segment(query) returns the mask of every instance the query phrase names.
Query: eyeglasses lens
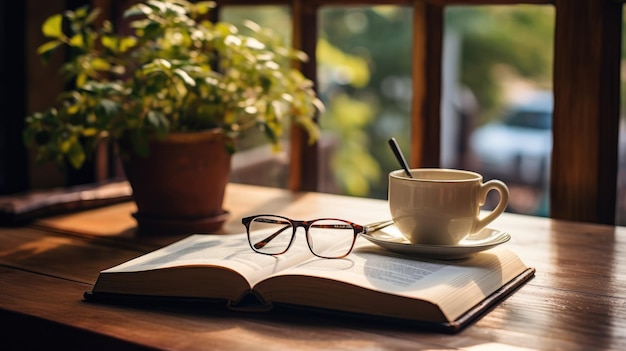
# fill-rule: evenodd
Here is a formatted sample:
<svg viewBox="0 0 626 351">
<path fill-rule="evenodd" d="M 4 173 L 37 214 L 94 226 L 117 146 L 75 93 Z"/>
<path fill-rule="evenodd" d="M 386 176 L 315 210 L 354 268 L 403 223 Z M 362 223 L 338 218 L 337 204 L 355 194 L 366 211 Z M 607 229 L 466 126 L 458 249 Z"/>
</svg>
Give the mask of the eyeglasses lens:
<svg viewBox="0 0 626 351">
<path fill-rule="evenodd" d="M 351 251 L 354 240 L 354 229 L 349 223 L 344 221 L 331 219 L 318 220 L 312 223 L 309 229 L 309 246 L 312 252 L 321 257 L 332 258 L 342 257 L 346 255 Z"/>
<path fill-rule="evenodd" d="M 261 253 L 275 255 L 285 252 L 289 246 L 293 233 L 293 229 L 291 223 L 287 220 L 281 217 L 273 216 L 262 216 L 254 218 L 250 223 L 249 228 L 249 240 L 254 250 Z"/>
</svg>

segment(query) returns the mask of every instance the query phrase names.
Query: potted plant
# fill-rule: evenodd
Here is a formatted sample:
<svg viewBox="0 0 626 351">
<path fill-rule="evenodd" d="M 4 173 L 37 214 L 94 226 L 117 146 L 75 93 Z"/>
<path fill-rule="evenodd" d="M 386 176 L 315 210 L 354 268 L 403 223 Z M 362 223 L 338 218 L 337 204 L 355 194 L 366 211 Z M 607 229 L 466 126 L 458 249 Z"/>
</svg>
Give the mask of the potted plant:
<svg viewBox="0 0 626 351">
<path fill-rule="evenodd" d="M 69 48 L 71 58 L 60 69 L 74 87 L 60 95 L 57 103 L 48 110 L 27 116 L 24 137 L 26 143 L 35 147 L 39 159 L 66 161 L 79 169 L 101 142 L 112 142 L 118 149 L 138 207 L 137 218 L 140 229 L 175 231 L 210 231 L 221 227 L 226 212 L 222 208 L 222 200 L 230 169 L 230 156 L 234 151 L 234 141 L 245 130 L 256 129 L 265 135 L 274 146 L 280 147 L 280 138 L 287 124 L 292 122 L 304 127 L 312 143 L 320 134 L 313 117 L 322 106 L 314 91 L 312 82 L 291 64 L 306 59 L 305 53 L 284 45 L 280 36 L 251 22 L 241 29 L 229 23 L 208 21 L 207 14 L 216 5 L 212 2 L 190 2 L 182 0 L 151 0 L 131 5 L 124 13 L 128 34 L 121 34 L 110 21 L 99 19 L 99 9 L 82 8 L 49 17 L 42 26 L 43 35 L 52 39 L 40 46 L 38 52 L 45 60 L 61 47 Z"/>
</svg>

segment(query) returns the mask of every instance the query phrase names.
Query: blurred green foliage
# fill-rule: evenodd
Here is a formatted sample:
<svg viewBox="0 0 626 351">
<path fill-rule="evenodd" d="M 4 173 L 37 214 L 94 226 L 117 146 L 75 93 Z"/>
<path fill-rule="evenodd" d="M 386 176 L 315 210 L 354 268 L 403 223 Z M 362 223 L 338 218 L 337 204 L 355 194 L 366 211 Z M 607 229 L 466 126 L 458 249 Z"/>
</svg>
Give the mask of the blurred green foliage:
<svg viewBox="0 0 626 351">
<path fill-rule="evenodd" d="M 445 15 L 446 31 L 452 31 L 461 34 L 460 83 L 470 88 L 476 97 L 483 113 L 483 123 L 493 118 L 501 109 L 505 102 L 503 98 L 503 85 L 505 79 L 522 79 L 530 81 L 539 89 L 551 89 L 553 52 L 554 20 L 554 8 L 550 6 L 525 5 L 515 6 L 489 6 L 485 7 L 453 6 L 448 9 Z M 503 76 L 503 69 L 507 74 Z"/>
<path fill-rule="evenodd" d="M 150 141 L 155 138 L 163 139 L 170 133 L 217 129 L 232 138 L 241 137 L 240 131 L 253 130 L 262 135 L 278 150 L 280 146 L 285 124 L 296 123 L 307 131 L 311 143 L 318 138 L 319 129 L 313 118 L 323 107 L 313 87 L 313 83 L 290 63 L 309 59 L 302 51 L 295 50 L 273 31 L 250 21 L 239 27 L 224 21 L 212 23 L 206 15 L 217 5 L 210 1 L 190 2 L 183 0 L 151 0 L 131 4 L 123 11 L 130 33 L 115 28 L 110 20 L 98 21 L 100 10 L 83 7 L 50 16 L 42 25 L 42 32 L 48 41 L 38 48 L 38 54 L 47 61 L 54 52 L 67 51 L 71 52 L 61 69 L 72 88 L 60 94 L 58 102 L 46 110 L 26 117 L 25 143 L 34 146 L 41 160 L 67 161 L 78 170 L 102 141 L 109 141 L 120 146 L 120 151 L 128 153 L 129 146 L 140 155 L 148 154 Z M 224 146 L 234 152 L 230 137 Z"/>
<path fill-rule="evenodd" d="M 339 190 L 343 194 L 383 198 L 387 196 L 387 173 L 399 167 L 387 145 L 387 140 L 392 136 L 396 138 L 408 159 L 410 142 L 412 25 L 412 12 L 409 6 L 325 6 L 320 10 L 318 31 L 318 91 L 328 110 L 320 116 L 322 130 L 333 135 L 339 141 L 331 165 Z M 551 89 L 554 24 L 554 7 L 547 5 L 516 5 L 512 6 L 448 6 L 445 12 L 445 33 L 456 33 L 461 37 L 458 84 L 469 88 L 474 93 L 486 120 L 495 116 L 503 106 L 503 78 L 525 80 L 543 89 Z M 258 7 L 233 7 L 223 12 L 231 17 L 234 13 L 242 19 L 247 16 L 264 25 L 290 32 L 291 24 L 287 7 L 262 6 Z"/>
</svg>

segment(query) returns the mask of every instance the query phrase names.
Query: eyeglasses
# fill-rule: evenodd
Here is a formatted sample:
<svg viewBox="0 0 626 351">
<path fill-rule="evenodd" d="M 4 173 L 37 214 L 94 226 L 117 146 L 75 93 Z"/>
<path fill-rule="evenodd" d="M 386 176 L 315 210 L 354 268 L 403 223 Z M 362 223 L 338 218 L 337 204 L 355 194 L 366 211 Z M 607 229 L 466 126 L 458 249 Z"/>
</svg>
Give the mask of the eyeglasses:
<svg viewBox="0 0 626 351">
<path fill-rule="evenodd" d="M 329 218 L 318 219 L 307 221 L 293 220 L 285 217 L 274 215 L 257 215 L 243 218 L 242 223 L 246 228 L 248 240 L 252 250 L 258 253 L 269 255 L 279 255 L 285 253 L 290 247 L 294 240 L 297 228 L 302 226 L 305 230 L 306 240 L 310 251 L 315 255 L 322 258 L 342 258 L 347 256 L 352 250 L 358 234 L 367 231 L 366 227 L 345 220 Z"/>
</svg>

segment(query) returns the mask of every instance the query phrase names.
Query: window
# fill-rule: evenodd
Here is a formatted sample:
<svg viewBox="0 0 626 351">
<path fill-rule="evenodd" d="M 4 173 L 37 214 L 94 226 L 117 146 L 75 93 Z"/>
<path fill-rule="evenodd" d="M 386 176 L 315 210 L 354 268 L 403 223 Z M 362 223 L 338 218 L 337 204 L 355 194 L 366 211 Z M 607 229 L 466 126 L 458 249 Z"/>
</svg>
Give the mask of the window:
<svg viewBox="0 0 626 351">
<path fill-rule="evenodd" d="M 231 181 L 235 182 L 258 185 L 286 188 L 289 183 L 289 158 L 290 140 L 288 134 L 282 136 L 282 150 L 275 151 L 263 136 L 258 133 L 249 133 L 250 135 L 237 140 L 237 151 L 232 158 L 232 166 Z M 265 5 L 263 6 L 226 6 L 220 10 L 220 18 L 241 27 L 245 25 L 245 20 L 250 20 L 262 26 L 273 30 L 282 35 L 284 41 L 288 43 L 292 41 L 292 17 L 289 7 L 280 5 Z"/>
<path fill-rule="evenodd" d="M 554 14 L 554 49 L 552 82 L 554 108 L 552 121 L 553 141 L 549 188 L 551 217 L 614 224 L 618 194 L 618 149 L 620 93 L 620 73 L 623 8 L 623 1 L 553 0 L 484 0 L 485 4 L 508 7 L 523 4 L 533 7 L 552 7 Z M 389 19 L 398 7 L 402 9 L 403 24 L 395 24 L 397 30 L 410 39 L 411 46 L 402 60 L 409 60 L 410 80 L 397 73 L 380 81 L 398 106 L 389 114 L 399 116 L 408 113 L 409 124 L 400 136 L 401 145 L 413 166 L 427 167 L 447 165 L 450 146 L 445 143 L 445 122 L 442 111 L 446 108 L 445 100 L 447 43 L 446 32 L 448 11 L 457 7 L 483 8 L 481 0 L 427 0 L 418 2 L 405 0 L 356 0 L 344 2 L 339 6 L 332 0 L 259 1 L 237 0 L 218 0 L 221 9 L 254 6 L 260 5 L 279 8 L 272 18 L 291 18 L 280 26 L 290 33 L 294 44 L 308 53 L 313 60 L 302 67 L 306 75 L 316 80 L 321 63 L 316 56 L 324 32 L 319 23 L 326 24 L 329 18 L 343 11 L 348 17 L 350 30 L 357 34 L 371 14 L 376 13 L 380 19 Z M 326 148 L 308 147 L 305 137 L 296 131 L 289 138 L 289 152 L 280 161 L 287 166 L 283 185 L 296 190 L 318 190 L 324 173 L 318 173 Z M 391 124 L 374 128 L 377 132 L 398 133 L 399 126 Z M 4 179 L 14 178 L 23 171 L 15 168 L 12 176 L 3 174 Z M 114 4 L 108 1 L 96 1 L 100 5 Z M 383 182 L 387 166 L 381 166 Z M 383 42 L 389 36 L 375 40 Z M 320 79 L 317 85 L 327 84 Z M 361 56 L 353 53 L 352 58 Z M 368 139 L 373 132 L 367 132 Z"/>
<path fill-rule="evenodd" d="M 615 211 L 617 168 L 617 125 L 619 114 L 619 51 L 621 34 L 622 4 L 618 1 L 589 2 L 584 0 L 554 1 L 533 0 L 529 1 L 499 0 L 500 5 L 516 5 L 520 3 L 543 5 L 554 4 L 554 74 L 553 78 L 554 100 L 553 129 L 554 133 L 550 188 L 551 206 L 550 216 L 559 218 L 607 223 L 615 223 Z M 442 132 L 442 84 L 445 10 L 450 6 L 466 4 L 479 5 L 479 2 L 466 0 L 442 0 L 423 2 L 389 1 L 350 1 L 351 6 L 362 5 L 366 6 L 383 5 L 407 6 L 412 15 L 411 88 L 411 113 L 410 140 L 407 153 L 413 166 L 440 166 L 446 149 L 440 144 Z M 317 26 L 320 8 L 333 5 L 333 1 L 293 1 L 294 34 L 295 44 L 311 54 L 316 50 L 317 31 L 311 31 Z M 305 148 L 302 140 L 295 147 L 291 162 L 302 172 L 292 175 L 291 187 L 295 189 L 316 190 L 319 178 L 315 167 L 319 160 L 319 152 Z M 218 1 L 223 5 L 242 4 L 246 1 Z M 315 67 L 304 67 L 308 75 L 315 76 Z M 359 26 L 359 14 L 352 25 Z"/>
</svg>

